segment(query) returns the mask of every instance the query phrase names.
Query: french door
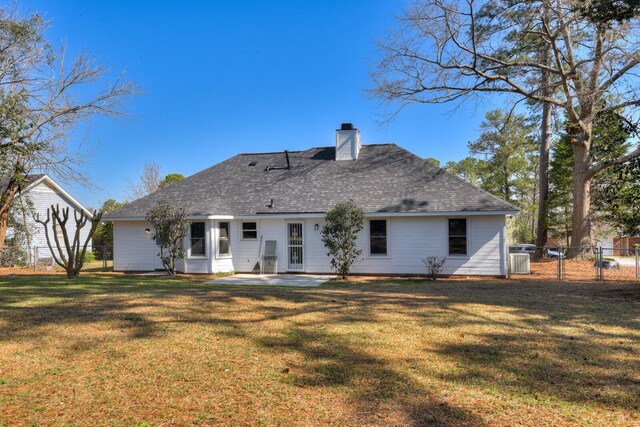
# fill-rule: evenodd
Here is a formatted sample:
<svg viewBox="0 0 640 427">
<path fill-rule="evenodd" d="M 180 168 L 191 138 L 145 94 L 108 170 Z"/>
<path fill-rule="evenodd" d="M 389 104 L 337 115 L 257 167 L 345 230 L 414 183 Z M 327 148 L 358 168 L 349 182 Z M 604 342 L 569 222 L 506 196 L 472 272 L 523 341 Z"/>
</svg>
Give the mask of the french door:
<svg viewBox="0 0 640 427">
<path fill-rule="evenodd" d="M 287 263 L 288 261 L 287 270 L 290 271 L 304 271 L 304 260 L 303 237 L 303 223 L 299 222 L 287 223 Z"/>
</svg>

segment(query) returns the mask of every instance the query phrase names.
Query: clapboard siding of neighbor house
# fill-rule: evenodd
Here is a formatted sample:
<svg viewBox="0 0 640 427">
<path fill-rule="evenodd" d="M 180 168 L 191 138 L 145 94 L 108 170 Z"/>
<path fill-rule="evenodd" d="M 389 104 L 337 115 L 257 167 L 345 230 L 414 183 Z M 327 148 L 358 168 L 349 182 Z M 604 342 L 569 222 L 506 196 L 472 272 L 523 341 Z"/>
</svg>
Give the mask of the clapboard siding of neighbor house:
<svg viewBox="0 0 640 427">
<path fill-rule="evenodd" d="M 22 206 L 26 206 L 27 215 L 25 215 L 28 227 L 31 231 L 30 244 L 29 252 L 31 253 L 37 247 L 37 258 L 46 258 L 51 256 L 47 243 L 45 233 L 43 226 L 35 221 L 34 217 L 37 216 L 44 220 L 47 216 L 47 211 L 53 205 L 59 206 L 61 210 L 67 208 L 69 209 L 69 218 L 66 228 L 71 239 L 74 234 L 75 236 L 76 228 L 74 216 L 74 211 L 79 212 L 84 210 L 87 214 L 91 213 L 49 177 L 46 175 L 29 176 L 29 181 L 25 188 L 16 197 L 22 198 Z M 80 240 L 83 244 L 88 235 L 90 228 L 90 223 L 88 223 L 80 231 Z M 51 229 L 49 227 L 49 235 L 54 245 Z M 89 242 L 89 247 L 91 247 L 91 242 Z"/>
</svg>

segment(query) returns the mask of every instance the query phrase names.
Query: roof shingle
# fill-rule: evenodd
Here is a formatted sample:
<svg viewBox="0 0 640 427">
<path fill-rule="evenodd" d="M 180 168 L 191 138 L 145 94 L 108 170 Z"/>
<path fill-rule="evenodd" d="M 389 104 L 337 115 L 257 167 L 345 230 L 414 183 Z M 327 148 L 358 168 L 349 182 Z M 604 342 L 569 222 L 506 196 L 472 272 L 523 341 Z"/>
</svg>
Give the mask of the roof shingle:
<svg viewBox="0 0 640 427">
<path fill-rule="evenodd" d="M 357 161 L 335 161 L 335 147 L 322 147 L 289 153 L 291 168 L 287 170 L 284 152 L 268 153 L 240 154 L 133 202 L 105 216 L 105 219 L 144 217 L 147 211 L 159 201 L 168 201 L 183 207 L 193 216 L 220 215 L 244 215 L 290 213 L 324 213 L 338 201 L 354 200 L 366 213 L 419 213 L 489 211 L 517 211 L 516 207 L 431 164 L 395 144 L 363 145 Z M 272 198 L 274 207 L 268 207 Z M 266 171 L 267 166 L 277 168 Z"/>
</svg>

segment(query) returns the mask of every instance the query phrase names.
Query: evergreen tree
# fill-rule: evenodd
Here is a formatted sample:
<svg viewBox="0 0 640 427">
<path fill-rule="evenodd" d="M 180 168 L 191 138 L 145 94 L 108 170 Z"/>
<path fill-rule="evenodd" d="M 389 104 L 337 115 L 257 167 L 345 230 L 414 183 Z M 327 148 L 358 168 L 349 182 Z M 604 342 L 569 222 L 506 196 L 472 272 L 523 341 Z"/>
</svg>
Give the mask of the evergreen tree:
<svg viewBox="0 0 640 427">
<path fill-rule="evenodd" d="M 602 171 L 594 177 L 592 189 L 593 206 L 592 221 L 600 229 L 612 228 L 633 230 L 634 190 L 637 184 L 634 165 L 639 162 L 632 160 Z M 571 220 L 573 213 L 573 206 L 572 202 L 574 153 L 570 136 L 566 133 L 556 142 L 552 155 L 550 175 L 551 193 L 548 200 L 548 205 L 550 210 L 549 221 L 550 230 L 568 246 L 573 245 L 569 238 L 571 231 Z M 623 118 L 614 112 L 607 112 L 599 115 L 594 121 L 592 154 L 596 162 L 602 163 L 618 158 L 628 152 L 630 147 L 629 139 L 634 131 L 633 127 Z"/>
</svg>

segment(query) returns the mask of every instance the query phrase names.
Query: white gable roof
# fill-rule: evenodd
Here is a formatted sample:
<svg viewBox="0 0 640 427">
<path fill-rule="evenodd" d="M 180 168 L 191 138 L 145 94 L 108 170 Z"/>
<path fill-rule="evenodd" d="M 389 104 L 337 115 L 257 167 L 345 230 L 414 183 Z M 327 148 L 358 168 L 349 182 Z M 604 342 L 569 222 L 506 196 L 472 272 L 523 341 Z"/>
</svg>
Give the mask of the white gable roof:
<svg viewBox="0 0 640 427">
<path fill-rule="evenodd" d="M 80 210 L 84 211 L 90 218 L 93 217 L 93 213 L 74 198 L 58 184 L 50 177 L 45 174 L 39 177 L 28 184 L 26 188 L 21 191 L 22 194 L 28 193 L 36 187 L 41 184 L 45 184 L 66 199 L 75 207 Z"/>
</svg>

